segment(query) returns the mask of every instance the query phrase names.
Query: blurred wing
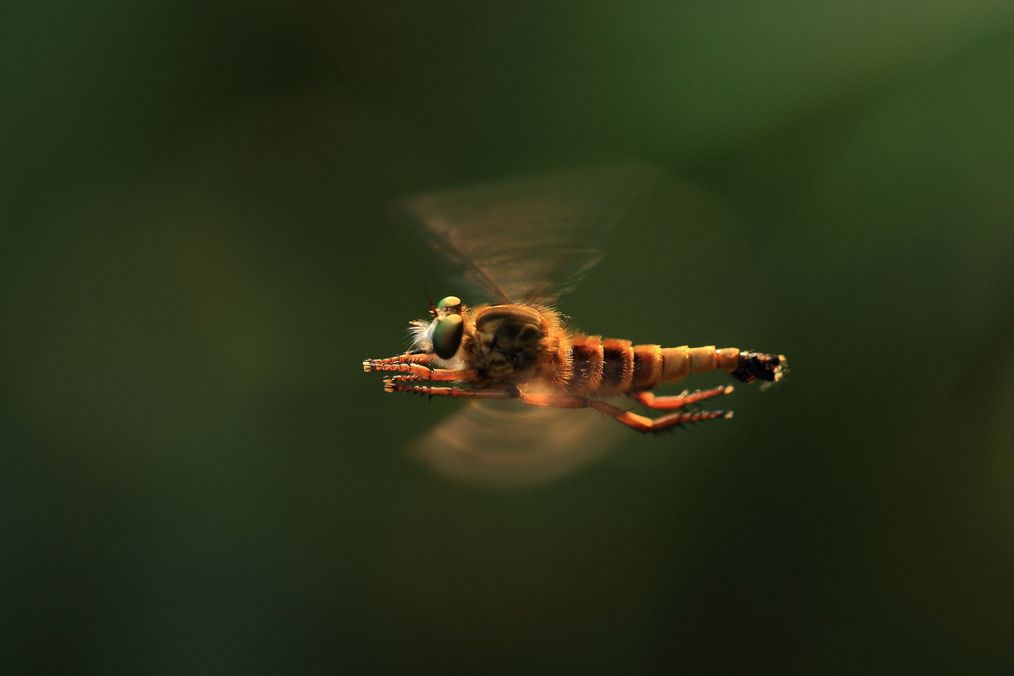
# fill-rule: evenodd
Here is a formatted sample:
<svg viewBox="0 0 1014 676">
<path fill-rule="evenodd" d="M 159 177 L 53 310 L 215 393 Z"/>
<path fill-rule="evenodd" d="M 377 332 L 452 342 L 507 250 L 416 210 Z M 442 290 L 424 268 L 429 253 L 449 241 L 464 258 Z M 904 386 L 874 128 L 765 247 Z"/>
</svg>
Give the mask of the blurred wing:
<svg viewBox="0 0 1014 676">
<path fill-rule="evenodd" d="M 484 184 L 421 195 L 407 199 L 400 206 L 427 231 L 432 245 L 458 268 L 468 290 L 478 295 L 468 301 L 552 303 L 561 295 L 573 289 L 602 256 L 601 246 L 607 234 L 653 186 L 658 172 L 641 164 L 576 170 Z"/>
<path fill-rule="evenodd" d="M 617 440 L 622 432 L 619 426 L 590 410 L 560 409 L 527 406 L 514 402 L 482 402 L 472 401 L 461 410 L 443 420 L 412 446 L 411 451 L 444 475 L 467 482 L 502 487 L 524 487 L 546 482 L 570 473 L 605 453 Z"/>
</svg>

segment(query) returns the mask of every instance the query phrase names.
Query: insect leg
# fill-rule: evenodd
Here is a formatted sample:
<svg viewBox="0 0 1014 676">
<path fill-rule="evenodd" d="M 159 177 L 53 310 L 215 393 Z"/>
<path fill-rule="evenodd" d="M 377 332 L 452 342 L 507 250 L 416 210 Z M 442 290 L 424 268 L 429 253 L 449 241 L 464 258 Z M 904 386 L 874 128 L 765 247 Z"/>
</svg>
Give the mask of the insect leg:
<svg viewBox="0 0 1014 676">
<path fill-rule="evenodd" d="M 417 363 L 386 363 L 377 362 L 370 364 L 364 361 L 364 369 L 368 368 L 372 371 L 381 371 L 407 373 L 409 378 L 417 380 L 442 381 L 462 381 L 467 382 L 477 380 L 479 376 L 475 370 L 463 370 L 437 369 Z"/>
<path fill-rule="evenodd" d="M 707 390 L 699 390 L 692 393 L 685 391 L 681 395 L 667 396 L 657 396 L 648 390 L 629 394 L 645 407 L 660 410 L 668 410 L 677 409 L 717 396 L 730 394 L 734 389 L 732 385 L 715 387 Z"/>
<path fill-rule="evenodd" d="M 621 409 L 605 402 L 571 395 L 553 394 L 529 394 L 521 393 L 519 398 L 523 402 L 531 405 L 564 408 L 578 408 L 591 407 L 615 419 L 619 422 L 641 432 L 656 432 L 687 423 L 718 419 L 727 419 L 732 417 L 732 411 L 706 411 L 673 413 L 654 419 Z"/>
<path fill-rule="evenodd" d="M 733 415 L 731 411 L 711 411 L 681 412 L 673 413 L 652 419 L 611 405 L 606 402 L 595 400 L 591 400 L 588 405 L 614 418 L 619 422 L 640 432 L 657 432 L 684 424 L 717 419 L 729 419 Z"/>
<path fill-rule="evenodd" d="M 413 384 L 419 382 L 411 376 L 397 376 L 384 379 L 384 390 L 389 393 L 400 392 L 419 394 L 429 396 L 440 396 L 460 398 L 489 399 L 507 399 L 517 397 L 517 391 L 513 389 L 498 389 L 492 388 L 488 389 L 472 390 L 454 387 L 444 387 Z"/>
<path fill-rule="evenodd" d="M 379 359 L 367 359 L 363 361 L 364 372 L 391 370 L 400 370 L 393 367 L 409 364 L 416 364 L 423 365 L 431 362 L 432 356 L 426 353 L 418 353 L 416 354 L 405 354 Z"/>
</svg>

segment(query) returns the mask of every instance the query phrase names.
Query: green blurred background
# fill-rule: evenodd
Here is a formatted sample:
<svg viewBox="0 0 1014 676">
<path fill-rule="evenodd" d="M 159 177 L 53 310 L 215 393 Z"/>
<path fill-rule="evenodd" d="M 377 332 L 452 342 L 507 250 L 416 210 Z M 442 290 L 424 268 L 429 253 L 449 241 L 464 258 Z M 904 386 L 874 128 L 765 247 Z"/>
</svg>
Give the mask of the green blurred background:
<svg viewBox="0 0 1014 676">
<path fill-rule="evenodd" d="M 108 1 L 97 3 L 5 2 L 0 9 L 0 298 L 3 304 L 0 501 L 4 671 L 135 673 L 605 672 L 1010 673 L 1014 660 L 1014 6 L 1005 1 L 572 3 L 201 3 Z M 770 392 L 738 388 L 735 421 L 661 439 L 631 435 L 609 457 L 555 484 L 518 493 L 451 484 L 405 456 L 404 447 L 458 403 L 386 396 L 359 361 L 403 349 L 405 321 L 425 313 L 424 284 L 441 296 L 444 269 L 411 232 L 388 221 L 390 200 L 412 192 L 556 168 L 633 159 L 657 164 L 693 188 L 660 197 L 654 217 L 620 230 L 605 261 L 561 307 L 586 329 L 647 342 L 738 345 L 789 354 L 793 374 Z"/>
</svg>

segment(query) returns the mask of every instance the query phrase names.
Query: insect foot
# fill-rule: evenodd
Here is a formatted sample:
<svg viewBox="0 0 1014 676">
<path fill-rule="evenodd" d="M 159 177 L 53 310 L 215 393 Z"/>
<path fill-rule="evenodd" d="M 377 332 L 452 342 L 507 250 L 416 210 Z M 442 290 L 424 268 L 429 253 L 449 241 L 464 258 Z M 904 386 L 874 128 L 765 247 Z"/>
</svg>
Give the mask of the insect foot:
<svg viewBox="0 0 1014 676">
<path fill-rule="evenodd" d="M 391 393 L 399 391 L 412 391 L 417 392 L 421 389 L 410 384 L 422 381 L 422 379 L 415 376 L 394 376 L 389 378 L 384 378 L 383 383 L 385 392 Z"/>
</svg>

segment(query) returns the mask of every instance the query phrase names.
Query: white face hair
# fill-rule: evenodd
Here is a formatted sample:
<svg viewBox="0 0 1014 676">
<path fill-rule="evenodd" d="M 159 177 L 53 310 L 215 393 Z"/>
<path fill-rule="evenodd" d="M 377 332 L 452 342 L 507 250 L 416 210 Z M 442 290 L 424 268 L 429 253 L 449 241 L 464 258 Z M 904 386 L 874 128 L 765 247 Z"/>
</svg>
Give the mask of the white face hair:
<svg viewBox="0 0 1014 676">
<path fill-rule="evenodd" d="M 408 331 L 411 341 L 410 349 L 416 349 L 428 352 L 432 352 L 432 333 L 436 324 L 436 319 L 429 322 L 423 319 L 418 319 L 410 321 Z"/>
</svg>

